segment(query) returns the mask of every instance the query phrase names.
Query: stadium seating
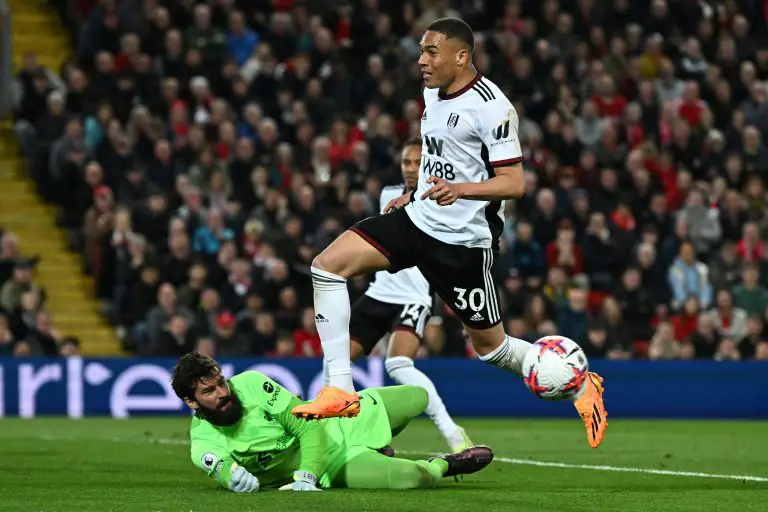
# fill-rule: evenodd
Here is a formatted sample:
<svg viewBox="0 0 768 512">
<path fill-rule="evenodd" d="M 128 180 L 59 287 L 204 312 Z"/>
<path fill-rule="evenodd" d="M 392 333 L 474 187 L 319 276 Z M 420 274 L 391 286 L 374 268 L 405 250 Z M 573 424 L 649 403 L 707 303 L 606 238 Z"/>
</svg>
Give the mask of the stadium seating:
<svg viewBox="0 0 768 512">
<path fill-rule="evenodd" d="M 82 308 L 76 324 L 89 325 L 95 298 L 120 337 L 113 350 L 172 356 L 198 346 L 222 355 L 317 355 L 307 265 L 340 231 L 376 211 L 379 189 L 398 180 L 397 151 L 404 138 L 418 132 L 421 100 L 417 65 L 418 39 L 427 23 L 444 15 L 461 13 L 479 33 L 474 58 L 479 69 L 504 89 L 518 109 L 527 171 L 525 197 L 507 204 L 507 225 L 496 270 L 509 334 L 527 339 L 558 332 L 579 342 L 590 357 L 743 359 L 767 357 L 768 267 L 765 245 L 768 170 L 766 86 L 768 59 L 765 18 L 754 3 L 734 2 L 713 7 L 696 2 L 596 2 L 382 2 L 326 3 L 287 0 L 217 3 L 213 9 L 183 2 L 147 2 L 143 11 L 109 0 L 95 4 L 53 1 L 72 33 L 76 57 L 55 68 L 50 61 L 61 48 L 41 37 L 16 48 L 39 56 L 17 75 L 21 91 L 14 126 L 24 152 L 26 169 L 46 207 L 22 198 L 27 189 L 20 181 L 3 193 L 18 195 L 13 207 L 23 217 L 52 210 L 70 248 L 82 255 L 81 269 L 94 280 L 87 299 L 71 290 L 88 281 L 75 277 L 71 257 L 59 249 L 61 236 L 41 227 L 29 228 L 30 246 L 42 253 L 40 276 L 58 308 Z M 439 302 L 424 354 L 465 357 L 470 354 L 456 318 Z M 92 328 L 70 326 L 86 352 L 101 353 L 110 339 L 95 320 Z M 365 291 L 366 279 L 350 282 L 352 300 Z M 28 26 L 35 16 L 15 0 Z"/>
</svg>

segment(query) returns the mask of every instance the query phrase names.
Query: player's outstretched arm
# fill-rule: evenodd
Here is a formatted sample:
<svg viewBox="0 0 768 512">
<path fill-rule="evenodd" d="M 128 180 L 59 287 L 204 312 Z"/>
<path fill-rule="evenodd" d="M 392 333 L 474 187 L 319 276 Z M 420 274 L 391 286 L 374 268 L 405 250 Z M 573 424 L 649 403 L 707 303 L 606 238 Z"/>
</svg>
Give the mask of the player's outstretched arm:
<svg viewBox="0 0 768 512">
<path fill-rule="evenodd" d="M 317 486 L 318 479 L 322 472 L 322 462 L 325 445 L 325 434 L 321 422 L 317 421 L 305 421 L 294 416 L 291 411 L 294 407 L 303 403 L 297 397 L 292 397 L 291 401 L 283 411 L 277 414 L 275 418 L 288 433 L 298 438 L 299 442 L 301 460 L 299 469 L 294 474 L 294 483 L 282 486 L 280 490 L 307 491 L 315 491 L 320 490 Z"/>
</svg>

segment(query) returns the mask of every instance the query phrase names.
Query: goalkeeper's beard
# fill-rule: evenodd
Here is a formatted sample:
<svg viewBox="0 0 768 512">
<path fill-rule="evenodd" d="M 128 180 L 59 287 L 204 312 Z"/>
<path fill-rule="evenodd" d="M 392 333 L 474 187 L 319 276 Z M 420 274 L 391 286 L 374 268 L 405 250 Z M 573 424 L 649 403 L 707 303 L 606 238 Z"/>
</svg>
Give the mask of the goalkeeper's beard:
<svg viewBox="0 0 768 512">
<path fill-rule="evenodd" d="M 220 426 L 229 426 L 238 422 L 242 417 L 243 411 L 242 404 L 235 393 L 231 393 L 228 398 L 224 400 L 215 408 L 209 408 L 199 403 L 199 412 L 209 421 L 215 425 Z"/>
</svg>

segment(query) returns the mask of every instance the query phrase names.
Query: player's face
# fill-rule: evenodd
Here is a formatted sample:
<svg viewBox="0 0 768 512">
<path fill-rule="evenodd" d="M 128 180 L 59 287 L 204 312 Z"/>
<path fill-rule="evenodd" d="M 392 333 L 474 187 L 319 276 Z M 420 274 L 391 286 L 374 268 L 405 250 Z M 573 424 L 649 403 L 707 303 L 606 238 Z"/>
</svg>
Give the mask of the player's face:
<svg viewBox="0 0 768 512">
<path fill-rule="evenodd" d="M 415 188 L 417 183 L 421 157 L 421 146 L 415 145 L 409 145 L 403 149 L 401 160 L 401 172 L 406 185 L 410 188 Z"/>
<path fill-rule="evenodd" d="M 467 64 L 469 57 L 469 51 L 456 39 L 447 39 L 445 35 L 439 32 L 427 31 L 423 36 L 420 43 L 420 56 L 418 61 L 426 88 L 444 88 L 450 85 L 454 80 L 458 71 Z"/>
<path fill-rule="evenodd" d="M 200 413 L 211 422 L 218 425 L 230 425 L 238 421 L 242 415 L 242 405 L 223 375 L 218 373 L 210 377 L 200 379 L 195 390 L 194 401 L 187 401 L 188 405 Z"/>
</svg>

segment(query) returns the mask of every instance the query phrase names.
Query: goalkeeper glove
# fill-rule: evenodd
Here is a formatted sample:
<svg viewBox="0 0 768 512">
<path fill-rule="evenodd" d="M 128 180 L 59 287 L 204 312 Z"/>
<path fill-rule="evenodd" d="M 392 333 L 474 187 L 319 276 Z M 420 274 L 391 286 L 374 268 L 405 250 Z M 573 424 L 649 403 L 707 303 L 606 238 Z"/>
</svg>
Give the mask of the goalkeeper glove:
<svg viewBox="0 0 768 512">
<path fill-rule="evenodd" d="M 249 473 L 244 467 L 240 466 L 237 463 L 233 463 L 231 468 L 230 489 L 236 493 L 258 491 L 260 485 L 257 477 Z"/>
<path fill-rule="evenodd" d="M 284 485 L 278 490 L 285 491 L 283 490 L 302 491 L 321 491 L 321 489 L 317 488 L 317 477 L 309 472 L 301 471 L 296 471 L 294 474 L 294 482 L 289 484 Z"/>
</svg>

